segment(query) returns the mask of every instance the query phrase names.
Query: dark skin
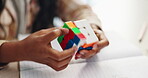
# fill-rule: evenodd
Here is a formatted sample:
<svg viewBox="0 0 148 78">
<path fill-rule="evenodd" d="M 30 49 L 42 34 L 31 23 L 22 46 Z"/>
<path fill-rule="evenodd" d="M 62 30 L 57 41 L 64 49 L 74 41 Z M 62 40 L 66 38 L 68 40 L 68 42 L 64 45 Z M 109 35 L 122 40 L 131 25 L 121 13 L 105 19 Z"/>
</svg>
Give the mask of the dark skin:
<svg viewBox="0 0 148 78">
<path fill-rule="evenodd" d="M 60 28 L 51 28 L 47 29 L 41 30 L 30 35 L 30 36 L 23 40 L 19 41 L 11 42 L 7 42 L 2 45 L 0 51 L 0 61 L 1 63 L 5 63 L 17 61 L 21 61 L 25 60 L 34 61 L 40 63 L 45 64 L 51 67 L 55 70 L 58 71 L 65 69 L 67 67 L 75 52 L 76 50 L 77 52 L 77 47 L 73 47 L 69 49 L 65 50 L 61 52 L 52 48 L 50 42 L 54 39 L 61 35 L 64 35 L 68 33 L 69 32 L 68 29 Z"/>
<path fill-rule="evenodd" d="M 27 60 L 30 61 L 34 61 L 40 63 L 45 64 L 49 66 L 55 70 L 58 71 L 65 69 L 68 65 L 70 61 L 74 55 L 74 54 L 77 50 L 77 47 L 75 46 L 69 49 L 65 50 L 61 52 L 52 48 L 50 42 L 54 39 L 62 35 L 64 35 L 68 33 L 69 32 L 68 29 L 60 28 L 50 28 L 48 29 L 44 29 L 34 33 L 29 36 L 23 40 L 20 41 L 10 42 L 3 43 L 0 50 L 0 61 L 1 63 L 5 63 L 19 61 Z M 109 43 L 103 32 L 103 31 L 98 29 L 97 26 L 92 27 L 96 34 L 99 40 L 93 47 L 93 49 L 88 51 L 89 50 L 84 50 L 80 51 L 80 54 L 76 55 L 76 57 L 84 59 L 87 59 L 93 56 L 98 53 L 101 49 L 108 45 Z"/>
<path fill-rule="evenodd" d="M 96 42 L 93 46 L 93 49 L 91 50 L 81 50 L 80 53 L 78 53 L 75 57 L 78 59 L 83 58 L 81 59 L 86 59 L 90 58 L 100 52 L 101 49 L 109 45 L 109 42 L 105 35 L 103 31 L 99 29 L 96 25 L 91 25 L 91 26 L 99 40 L 100 41 Z"/>
</svg>

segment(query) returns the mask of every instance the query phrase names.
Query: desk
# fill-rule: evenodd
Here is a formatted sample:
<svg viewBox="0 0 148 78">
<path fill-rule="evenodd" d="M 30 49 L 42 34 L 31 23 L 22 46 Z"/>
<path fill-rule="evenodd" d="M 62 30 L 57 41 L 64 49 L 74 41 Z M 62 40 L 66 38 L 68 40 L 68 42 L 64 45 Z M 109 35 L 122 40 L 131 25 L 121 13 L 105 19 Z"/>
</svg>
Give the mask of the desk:
<svg viewBox="0 0 148 78">
<path fill-rule="evenodd" d="M 0 71 L 0 78 L 19 78 L 19 63 L 17 62 L 12 62 L 14 63 L 9 63 L 9 64 L 5 69 L 1 70 Z"/>
</svg>

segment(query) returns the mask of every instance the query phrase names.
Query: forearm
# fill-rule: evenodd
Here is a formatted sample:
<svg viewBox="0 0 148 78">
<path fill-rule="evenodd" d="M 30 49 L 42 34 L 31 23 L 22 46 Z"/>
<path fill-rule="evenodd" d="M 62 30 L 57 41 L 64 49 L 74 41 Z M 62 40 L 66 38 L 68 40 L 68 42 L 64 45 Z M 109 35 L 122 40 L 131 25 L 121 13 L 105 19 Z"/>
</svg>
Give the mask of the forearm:
<svg viewBox="0 0 148 78">
<path fill-rule="evenodd" d="M 57 4 L 58 8 L 57 13 L 59 16 L 60 17 L 65 21 L 73 21 L 82 19 L 86 19 L 91 23 L 89 24 L 93 24 L 97 26 L 101 29 L 101 23 L 98 17 L 97 16 L 92 10 L 90 6 L 82 2 L 80 1 L 82 0 L 59 0 L 58 5 Z"/>
<path fill-rule="evenodd" d="M 0 70 L 4 68 L 8 63 L 2 63 L 0 60 Z M 1 45 L 5 42 L 7 41 L 5 40 L 0 40 L 0 51 L 1 49 Z M 1 50 L 0 52 L 1 54 Z M 1 58 L 0 57 L 0 59 L 1 59 Z"/>
<path fill-rule="evenodd" d="M 101 22 L 97 15 L 96 15 L 88 5 L 84 5 L 82 6 L 87 6 L 82 9 L 76 12 L 77 16 L 77 20 L 83 19 L 87 19 L 91 25 L 92 26 L 96 26 L 100 29 L 102 29 L 101 24 Z"/>
<path fill-rule="evenodd" d="M 89 5 L 79 5 L 80 9 L 78 8 L 79 9 L 75 10 L 75 12 L 71 17 L 71 18 L 75 18 L 77 20 L 83 19 L 87 19 L 88 20 L 90 24 L 96 24 L 96 25 L 101 27 L 101 22 L 97 15 L 94 13 Z M 78 5 L 77 4 L 77 6 L 78 6 Z M 74 16 L 76 17 L 73 17 Z"/>
<path fill-rule="evenodd" d="M 7 63 L 16 61 L 20 61 L 20 59 L 18 53 L 20 49 L 18 45 L 20 44 L 16 41 L 14 42 L 4 42 L 0 47 L 0 63 Z"/>
</svg>

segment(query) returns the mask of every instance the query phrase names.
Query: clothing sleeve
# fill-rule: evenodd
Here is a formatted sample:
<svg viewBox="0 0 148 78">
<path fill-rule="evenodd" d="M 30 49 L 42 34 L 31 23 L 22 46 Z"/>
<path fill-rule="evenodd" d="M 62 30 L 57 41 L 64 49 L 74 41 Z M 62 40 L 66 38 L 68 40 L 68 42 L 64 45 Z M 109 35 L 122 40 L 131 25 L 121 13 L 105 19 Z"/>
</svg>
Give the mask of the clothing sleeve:
<svg viewBox="0 0 148 78">
<path fill-rule="evenodd" d="M 8 63 L 0 63 L 0 70 L 4 68 L 5 68 Z M 6 42 L 6 40 L 0 40 L 0 55 L 1 53 L 1 47 L 4 42 Z"/>
<path fill-rule="evenodd" d="M 6 40 L 4 39 L 8 40 L 12 40 L 17 38 L 17 31 L 18 27 L 16 13 L 14 8 L 12 7 L 14 7 L 12 3 L 11 4 L 11 0 L 6 0 L 6 4 L 3 10 L 0 15 L 0 40 Z"/>
<path fill-rule="evenodd" d="M 57 13 L 60 18 L 64 21 L 73 21 L 77 20 L 86 19 L 88 20 L 90 24 L 93 24 L 97 26 L 101 29 L 101 23 L 99 19 L 96 14 L 92 11 L 91 7 L 85 3 L 81 0 L 58 0 L 57 7 Z"/>
</svg>

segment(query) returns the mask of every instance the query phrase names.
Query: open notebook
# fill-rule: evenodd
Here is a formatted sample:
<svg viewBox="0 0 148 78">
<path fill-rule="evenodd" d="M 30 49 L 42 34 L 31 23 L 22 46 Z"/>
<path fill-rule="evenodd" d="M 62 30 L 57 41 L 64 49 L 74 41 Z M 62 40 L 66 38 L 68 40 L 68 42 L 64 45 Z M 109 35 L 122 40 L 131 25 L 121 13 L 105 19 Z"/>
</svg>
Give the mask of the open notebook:
<svg viewBox="0 0 148 78">
<path fill-rule="evenodd" d="M 23 78 L 148 78 L 148 74 L 144 73 L 147 72 L 148 72 L 148 58 L 143 56 L 141 51 L 139 48 L 124 40 L 115 33 L 113 32 L 106 32 L 106 36 L 107 36 L 110 42 L 110 45 L 107 47 L 101 50 L 101 52 L 95 56 L 88 60 L 72 60 L 72 61 L 67 68 L 61 71 L 57 72 L 45 65 L 33 62 L 27 61 L 20 62 L 20 77 Z M 56 42 L 52 42 L 55 44 L 56 44 Z M 56 45 L 52 45 L 55 46 L 56 48 Z"/>
</svg>

